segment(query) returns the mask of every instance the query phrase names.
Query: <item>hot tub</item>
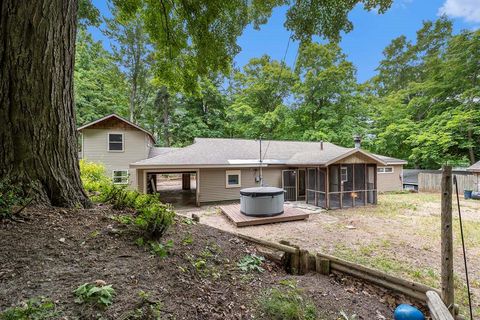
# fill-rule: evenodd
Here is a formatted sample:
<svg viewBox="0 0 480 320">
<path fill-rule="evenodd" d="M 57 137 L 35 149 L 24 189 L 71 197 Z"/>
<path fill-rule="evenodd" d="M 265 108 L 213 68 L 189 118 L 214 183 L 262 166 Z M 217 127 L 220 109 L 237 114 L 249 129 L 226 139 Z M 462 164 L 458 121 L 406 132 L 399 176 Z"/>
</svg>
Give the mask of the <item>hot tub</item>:
<svg viewBox="0 0 480 320">
<path fill-rule="evenodd" d="M 273 187 L 255 187 L 253 188 L 248 188 L 240 190 L 240 209 L 241 213 L 250 216 L 273 216 L 281 214 L 284 212 L 283 205 L 284 207 L 284 189 Z"/>
</svg>

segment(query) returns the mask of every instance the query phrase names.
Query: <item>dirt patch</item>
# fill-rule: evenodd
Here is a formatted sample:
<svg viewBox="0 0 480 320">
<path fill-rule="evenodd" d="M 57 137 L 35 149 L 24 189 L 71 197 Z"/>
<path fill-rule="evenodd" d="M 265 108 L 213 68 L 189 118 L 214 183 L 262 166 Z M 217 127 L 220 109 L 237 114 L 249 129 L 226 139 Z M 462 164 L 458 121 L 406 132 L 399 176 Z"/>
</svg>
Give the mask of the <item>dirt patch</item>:
<svg viewBox="0 0 480 320">
<path fill-rule="evenodd" d="M 213 206 L 208 206 L 178 211 L 186 216 L 195 213 L 201 217 L 201 222 L 214 227 L 276 242 L 283 240 L 287 240 L 312 252 L 318 251 L 331 254 L 347 260 L 381 270 L 390 274 L 440 288 L 440 194 L 424 193 L 410 194 L 387 194 L 379 195 L 378 205 L 340 210 L 331 210 L 310 214 L 309 220 L 241 228 L 236 228 Z M 475 314 L 480 316 L 480 201 L 462 199 L 461 203 L 463 222 L 469 265 L 469 270 L 474 302 Z M 454 201 L 453 211 L 454 219 L 454 269 L 456 281 L 456 302 L 460 304 L 464 313 L 466 311 L 467 301 L 462 252 L 456 206 Z"/>
<path fill-rule="evenodd" d="M 161 242 L 173 241 L 173 245 L 167 258 L 159 258 L 133 242 L 139 237 L 134 231 L 110 219 L 111 215 L 120 213 L 105 207 L 97 207 L 90 210 L 68 210 L 56 209 L 27 211 L 26 223 L 2 223 L 0 227 L 0 311 L 33 297 L 44 296 L 55 301 L 62 319 L 88 319 L 93 318 L 124 319 L 135 310 L 142 307 L 139 291 L 148 292 L 149 300 L 160 302 L 162 317 L 168 319 L 250 319 L 256 315 L 256 300 L 262 292 L 276 286 L 281 286 L 281 280 L 287 279 L 298 283 L 298 287 L 315 303 L 323 319 L 339 319 L 341 309 L 348 315 L 356 314 L 358 319 L 392 318 L 392 307 L 405 299 L 346 277 L 310 275 L 300 277 L 288 275 L 275 264 L 267 262 L 263 265 L 266 271 L 262 273 L 243 273 L 237 267 L 237 262 L 247 254 L 257 252 L 256 248 L 229 234 L 201 224 L 191 225 L 182 222 L 183 218 L 179 218 Z M 113 305 L 104 310 L 74 303 L 72 291 L 80 285 L 99 279 L 113 285 L 116 294 Z M 194 263 L 199 259 L 205 260 L 205 268 L 197 268 Z"/>
</svg>

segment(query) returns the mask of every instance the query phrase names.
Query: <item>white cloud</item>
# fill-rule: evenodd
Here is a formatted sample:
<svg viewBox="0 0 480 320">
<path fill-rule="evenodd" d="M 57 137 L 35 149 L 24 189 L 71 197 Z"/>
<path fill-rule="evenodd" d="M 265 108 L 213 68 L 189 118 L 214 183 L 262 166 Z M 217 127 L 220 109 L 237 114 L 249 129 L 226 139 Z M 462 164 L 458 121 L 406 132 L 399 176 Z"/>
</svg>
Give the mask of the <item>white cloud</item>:
<svg viewBox="0 0 480 320">
<path fill-rule="evenodd" d="M 480 23 L 480 0 L 446 0 L 442 7 L 441 6 L 437 14 L 441 15 L 444 14 L 450 17 L 455 18 L 463 18 L 466 22 Z"/>
</svg>

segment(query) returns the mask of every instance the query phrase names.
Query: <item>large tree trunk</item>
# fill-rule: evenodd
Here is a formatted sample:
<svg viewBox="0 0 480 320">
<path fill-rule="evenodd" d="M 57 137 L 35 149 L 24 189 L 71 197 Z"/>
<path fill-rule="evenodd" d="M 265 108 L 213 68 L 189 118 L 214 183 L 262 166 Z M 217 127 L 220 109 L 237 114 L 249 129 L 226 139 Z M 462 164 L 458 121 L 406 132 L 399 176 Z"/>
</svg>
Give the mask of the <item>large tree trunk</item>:
<svg viewBox="0 0 480 320">
<path fill-rule="evenodd" d="M 1 4 L 0 43 L 0 177 L 8 176 L 25 187 L 29 185 L 30 195 L 40 204 L 50 204 L 64 207 L 87 206 L 91 203 L 83 190 L 79 174 L 77 147 L 77 136 L 75 120 L 73 96 L 73 78 L 75 46 L 77 0 L 33 0 L 29 1 L 3 0 Z"/>
</svg>

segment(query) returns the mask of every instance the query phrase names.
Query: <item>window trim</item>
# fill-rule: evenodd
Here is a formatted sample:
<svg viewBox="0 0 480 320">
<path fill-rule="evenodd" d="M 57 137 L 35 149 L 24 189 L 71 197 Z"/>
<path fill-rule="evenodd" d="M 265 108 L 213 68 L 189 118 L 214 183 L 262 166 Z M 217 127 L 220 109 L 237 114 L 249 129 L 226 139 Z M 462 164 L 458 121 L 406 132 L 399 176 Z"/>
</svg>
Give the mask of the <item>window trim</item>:
<svg viewBox="0 0 480 320">
<path fill-rule="evenodd" d="M 241 187 L 241 170 L 226 170 L 225 175 L 225 187 L 228 188 L 237 188 Z M 238 177 L 238 184 L 233 185 L 229 184 L 229 176 L 232 175 L 237 175 Z"/>
<path fill-rule="evenodd" d="M 125 150 L 125 138 L 124 133 L 114 132 L 109 132 L 107 135 L 107 151 L 110 152 L 116 153 L 120 152 L 124 152 Z M 122 137 L 122 149 L 120 150 L 111 150 L 110 147 L 110 136 L 112 135 L 121 135 Z M 114 143 L 116 143 L 115 141 Z"/>
<path fill-rule="evenodd" d="M 116 170 L 112 170 L 112 183 L 116 185 L 125 185 L 129 184 L 129 175 L 130 177 L 129 170 L 127 169 L 120 169 Z M 126 172 L 126 176 L 122 175 L 123 176 L 115 176 L 115 172 Z M 127 179 L 126 180 L 126 182 L 115 182 L 115 178 Z"/>
<path fill-rule="evenodd" d="M 392 166 L 383 166 L 381 167 L 377 167 L 377 174 L 390 174 L 394 173 L 394 167 Z M 387 168 L 391 168 L 391 171 L 390 172 L 386 172 L 385 169 Z"/>
</svg>

